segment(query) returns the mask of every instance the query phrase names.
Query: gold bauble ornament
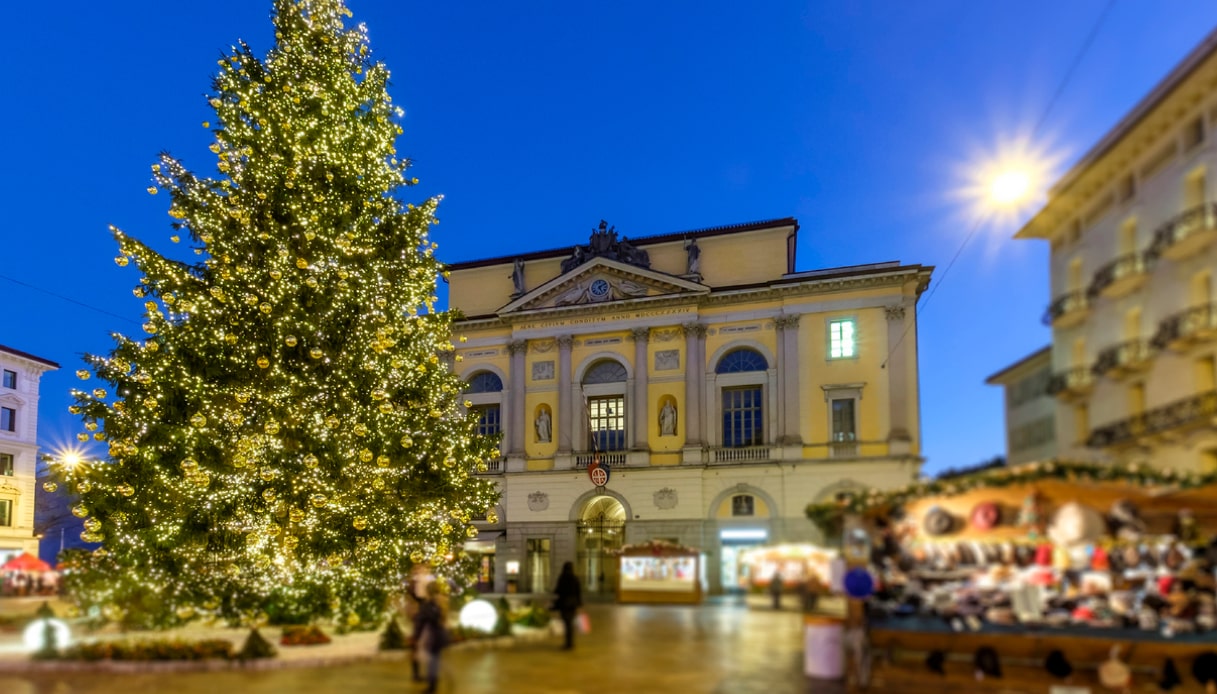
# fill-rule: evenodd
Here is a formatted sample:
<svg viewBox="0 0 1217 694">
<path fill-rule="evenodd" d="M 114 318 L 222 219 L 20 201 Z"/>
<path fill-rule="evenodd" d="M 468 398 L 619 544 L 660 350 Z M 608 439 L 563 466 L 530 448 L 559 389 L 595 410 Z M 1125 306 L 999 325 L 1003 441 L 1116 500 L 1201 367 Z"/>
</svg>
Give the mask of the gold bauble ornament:
<svg viewBox="0 0 1217 694">
<path fill-rule="evenodd" d="M 380 546 L 380 541 L 374 538 L 367 540 L 365 545 L 366 549 L 371 552 L 375 552 Z"/>
<path fill-rule="evenodd" d="M 194 607 L 186 606 L 176 608 L 175 613 L 180 620 L 187 620 L 194 616 L 195 612 L 193 608 Z"/>
<path fill-rule="evenodd" d="M 378 477 L 373 479 L 372 483 L 372 487 L 377 490 L 382 490 L 385 486 L 385 482 L 383 478 Z"/>
<path fill-rule="evenodd" d="M 371 396 L 374 400 L 379 401 L 385 400 L 388 396 L 388 394 L 385 390 L 381 389 L 377 389 L 372 391 Z"/>
<path fill-rule="evenodd" d="M 234 345 L 238 342 L 238 338 L 236 334 L 232 333 L 227 333 L 224 337 L 225 344 Z"/>
<path fill-rule="evenodd" d="M 376 464 L 380 467 L 384 468 L 389 466 L 390 462 L 390 458 L 386 455 L 381 454 L 376 460 Z"/>
<path fill-rule="evenodd" d="M 407 448 L 412 447 L 413 443 L 412 439 L 407 434 L 400 439 L 400 443 L 402 447 Z"/>
<path fill-rule="evenodd" d="M 104 541 L 104 535 L 85 531 L 80 534 L 81 540 L 87 543 L 98 543 Z"/>
<path fill-rule="evenodd" d="M 267 434 L 272 435 L 277 434 L 280 430 L 280 425 L 274 421 L 270 421 L 265 425 L 264 430 Z"/>
<path fill-rule="evenodd" d="M 129 263 L 129 259 L 125 256 L 118 256 L 114 259 L 116 264 L 120 267 L 126 267 Z"/>
<path fill-rule="evenodd" d="M 317 347 L 312 347 L 309 352 L 310 357 L 314 359 L 320 359 L 324 354 L 321 349 Z"/>
<path fill-rule="evenodd" d="M 81 369 L 76 372 L 77 377 L 81 380 L 88 380 L 91 376 L 91 372 L 85 369 Z"/>
<path fill-rule="evenodd" d="M 106 436 L 105 432 L 100 431 L 93 434 L 93 439 L 96 441 L 101 441 L 105 440 Z"/>
<path fill-rule="evenodd" d="M 145 349 L 149 352 L 154 353 L 159 351 L 159 342 L 150 341 L 144 344 Z"/>
<path fill-rule="evenodd" d="M 98 388 L 92 391 L 92 395 L 97 399 L 102 399 L 106 398 L 108 394 L 106 390 L 101 388 Z"/>
<path fill-rule="evenodd" d="M 292 335 L 288 335 L 284 340 L 285 344 L 289 347 L 294 347 L 299 343 L 296 337 Z"/>
<path fill-rule="evenodd" d="M 135 490 L 131 485 L 127 484 L 120 484 L 115 487 L 115 491 L 119 494 L 124 497 L 129 497 L 134 494 Z"/>
<path fill-rule="evenodd" d="M 414 564 L 422 563 L 424 559 L 424 553 L 418 550 L 414 550 L 410 555 L 410 559 Z"/>
<path fill-rule="evenodd" d="M 271 270 L 268 275 L 273 279 L 277 281 L 282 277 L 282 273 L 278 270 Z"/>
<path fill-rule="evenodd" d="M 201 472 L 195 475 L 191 478 L 191 482 L 198 488 L 205 489 L 210 486 L 211 478 L 207 472 Z"/>
<path fill-rule="evenodd" d="M 441 527 L 441 532 L 446 535 L 453 533 L 453 526 L 448 523 L 444 523 Z"/>
<path fill-rule="evenodd" d="M 311 277 L 306 278 L 304 284 L 310 288 L 315 289 L 317 288 L 319 283 L 315 277 L 309 276 Z"/>
<path fill-rule="evenodd" d="M 89 439 L 89 434 L 82 432 L 76 435 L 77 440 L 81 442 L 87 442 Z"/>
<path fill-rule="evenodd" d="M 372 451 L 365 448 L 360 451 L 359 455 L 362 462 L 372 462 L 374 455 Z"/>
<path fill-rule="evenodd" d="M 71 511 L 74 516 L 80 518 L 86 518 L 89 514 L 89 509 L 85 505 L 81 504 L 77 504 L 71 508 Z"/>
<path fill-rule="evenodd" d="M 363 531 L 367 526 L 367 518 L 360 516 L 354 518 L 352 522 L 352 526 L 357 530 Z"/>
<path fill-rule="evenodd" d="M 135 297 L 139 298 L 143 298 L 146 294 L 145 290 L 141 287 L 138 286 L 133 288 L 132 292 Z"/>
<path fill-rule="evenodd" d="M 90 532 L 96 532 L 100 530 L 102 526 L 101 521 L 94 517 L 89 517 L 83 522 L 83 526 Z"/>
<path fill-rule="evenodd" d="M 474 538 L 478 535 L 479 531 L 476 527 L 471 525 L 467 528 L 466 533 L 469 538 Z"/>
<path fill-rule="evenodd" d="M 309 469 L 317 468 L 319 462 L 318 458 L 313 454 L 309 454 L 304 457 L 303 462 L 304 466 Z"/>
<path fill-rule="evenodd" d="M 206 417 L 200 413 L 196 413 L 189 420 L 191 425 L 197 428 L 201 428 L 205 426 L 207 422 Z"/>
<path fill-rule="evenodd" d="M 265 369 L 269 367 L 270 363 L 269 358 L 262 356 L 257 359 L 256 363 L 259 367 Z"/>
<path fill-rule="evenodd" d="M 145 408 L 149 409 L 153 409 L 157 407 L 158 403 L 156 399 L 152 397 L 144 398 L 143 404 Z"/>
<path fill-rule="evenodd" d="M 264 468 L 259 471 L 259 475 L 262 480 L 268 482 L 274 480 L 276 476 L 276 472 L 272 469 L 268 468 Z"/>
<path fill-rule="evenodd" d="M 264 314 L 268 315 L 272 312 L 273 308 L 271 304 L 264 302 L 259 305 L 259 310 Z"/>
<path fill-rule="evenodd" d="M 181 461 L 180 467 L 184 475 L 190 476 L 198 472 L 199 466 L 198 462 L 189 456 Z"/>
<path fill-rule="evenodd" d="M 302 522 L 305 516 L 304 511 L 298 508 L 292 508 L 289 512 L 289 520 L 294 523 L 298 523 Z"/>
<path fill-rule="evenodd" d="M 70 413 L 75 415 L 79 415 L 83 410 L 79 405 L 72 405 L 67 409 Z"/>
<path fill-rule="evenodd" d="M 263 490 L 261 495 L 263 500 L 267 503 L 273 503 L 277 497 L 277 493 L 275 489 L 271 488 L 267 488 Z"/>
<path fill-rule="evenodd" d="M 339 418 L 335 415 L 331 415 L 326 417 L 325 422 L 326 426 L 331 429 L 337 428 L 341 423 Z"/>
<path fill-rule="evenodd" d="M 85 479 L 78 482 L 76 486 L 78 493 L 84 494 L 89 492 L 93 489 L 92 484 L 89 480 Z"/>
<path fill-rule="evenodd" d="M 151 334 L 155 334 L 159 331 L 156 325 L 150 322 L 143 324 L 143 328 L 146 333 Z"/>
<path fill-rule="evenodd" d="M 271 538 L 274 538 L 279 536 L 281 532 L 281 528 L 277 525 L 270 525 L 266 530 L 266 535 Z"/>
<path fill-rule="evenodd" d="M 309 265 L 308 261 L 303 258 L 296 258 L 296 264 L 297 268 L 302 269 L 307 269 Z"/>
<path fill-rule="evenodd" d="M 369 430 L 367 426 L 362 423 L 357 423 L 353 428 L 353 433 L 359 437 L 363 437 L 367 435 Z"/>
<path fill-rule="evenodd" d="M 49 493 L 53 493 L 57 491 L 58 487 L 57 483 L 48 481 L 43 484 L 43 488 L 45 492 Z"/>
<path fill-rule="evenodd" d="M 378 409 L 382 414 L 391 414 L 394 410 L 394 406 L 389 402 L 383 402 L 379 404 Z"/>
</svg>

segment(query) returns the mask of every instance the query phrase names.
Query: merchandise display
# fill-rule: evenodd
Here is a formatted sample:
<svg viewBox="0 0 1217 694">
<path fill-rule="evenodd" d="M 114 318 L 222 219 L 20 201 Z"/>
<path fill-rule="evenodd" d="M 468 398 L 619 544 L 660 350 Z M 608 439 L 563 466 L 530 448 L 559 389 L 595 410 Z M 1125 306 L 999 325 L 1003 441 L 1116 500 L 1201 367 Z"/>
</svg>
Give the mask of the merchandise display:
<svg viewBox="0 0 1217 694">
<path fill-rule="evenodd" d="M 618 598 L 620 602 L 670 603 L 700 603 L 705 590 L 702 557 L 697 549 L 663 541 L 654 540 L 626 546 L 617 551 L 619 564 Z"/>
<path fill-rule="evenodd" d="M 884 634 L 902 632 L 890 642 L 909 644 L 908 631 L 936 636 L 922 641 L 922 650 L 954 650 L 976 658 L 975 676 L 999 677 L 1000 666 L 977 647 L 1000 643 L 1003 655 L 1015 639 L 1030 639 L 1010 648 L 1034 657 L 1053 678 L 1063 679 L 1083 670 L 1109 687 L 1121 687 L 1134 676 L 1124 657 L 1155 657 L 1156 678 L 1169 685 L 1178 677 L 1173 664 L 1164 672 L 1165 659 L 1201 663 L 1217 640 L 1217 476 L 1182 476 L 1162 470 L 1056 462 L 996 470 L 808 507 L 808 516 L 825 527 L 848 525 L 866 527 L 872 535 L 865 567 L 874 579 L 873 594 L 865 602 L 866 622 L 876 647 L 885 642 Z M 942 660 L 932 654 L 917 665 L 926 673 L 942 671 Z M 1104 640 L 1104 649 L 1120 648 L 1099 655 L 1095 639 Z"/>
</svg>

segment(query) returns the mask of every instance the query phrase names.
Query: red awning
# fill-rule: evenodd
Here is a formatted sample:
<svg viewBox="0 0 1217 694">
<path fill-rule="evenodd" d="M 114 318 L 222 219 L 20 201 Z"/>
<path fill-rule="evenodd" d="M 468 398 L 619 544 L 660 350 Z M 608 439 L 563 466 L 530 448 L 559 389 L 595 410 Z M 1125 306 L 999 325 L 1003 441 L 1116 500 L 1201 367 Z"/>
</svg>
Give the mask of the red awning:
<svg viewBox="0 0 1217 694">
<path fill-rule="evenodd" d="M 0 571 L 14 571 L 45 572 L 51 570 L 51 566 L 47 563 L 36 557 L 28 553 L 24 553 L 9 561 L 0 567 Z"/>
</svg>

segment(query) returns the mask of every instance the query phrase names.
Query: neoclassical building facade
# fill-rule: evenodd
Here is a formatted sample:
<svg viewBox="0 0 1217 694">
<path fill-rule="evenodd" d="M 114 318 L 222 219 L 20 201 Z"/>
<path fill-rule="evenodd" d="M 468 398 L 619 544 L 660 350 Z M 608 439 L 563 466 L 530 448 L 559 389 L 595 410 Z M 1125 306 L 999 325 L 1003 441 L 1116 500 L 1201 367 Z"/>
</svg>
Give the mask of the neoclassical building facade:
<svg viewBox="0 0 1217 694">
<path fill-rule="evenodd" d="M 39 384 L 42 373 L 58 369 L 57 363 L 0 344 L 0 565 L 25 551 L 37 557 L 39 540 L 35 537 L 34 526 L 36 483 Z"/>
<path fill-rule="evenodd" d="M 481 525 L 482 534 L 466 548 L 481 555 L 483 590 L 546 592 L 564 561 L 573 561 L 589 592 L 610 592 L 616 582 L 612 548 L 658 538 L 702 549 L 709 590 L 731 589 L 740 582 L 739 551 L 752 545 L 820 539 L 802 511 L 807 504 L 845 489 L 904 485 L 918 474 L 921 459 L 915 303 L 930 279 L 931 268 L 894 262 L 802 272 L 794 270 L 798 224 L 793 218 L 770 221 L 628 239 L 604 223 L 574 247 L 451 264 L 449 268 L 449 307 L 462 311 L 454 368 L 469 383 L 467 401 L 479 414 L 483 433 L 501 436 L 502 458 L 488 467 L 503 492 L 500 510 Z"/>
</svg>

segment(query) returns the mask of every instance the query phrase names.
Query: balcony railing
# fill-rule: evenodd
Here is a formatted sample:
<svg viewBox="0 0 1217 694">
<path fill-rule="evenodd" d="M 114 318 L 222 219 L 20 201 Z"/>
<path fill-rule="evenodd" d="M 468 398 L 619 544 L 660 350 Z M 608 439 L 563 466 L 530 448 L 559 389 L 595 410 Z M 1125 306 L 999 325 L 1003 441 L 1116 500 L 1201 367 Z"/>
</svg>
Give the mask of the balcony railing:
<svg viewBox="0 0 1217 694">
<path fill-rule="evenodd" d="M 1152 341 L 1153 346 L 1160 349 L 1170 348 L 1175 349 L 1185 348 L 1196 342 L 1211 338 L 1217 335 L 1217 304 L 1209 303 L 1192 307 L 1172 315 L 1161 321 Z"/>
<path fill-rule="evenodd" d="M 1050 304 L 1041 321 L 1046 325 L 1056 327 L 1069 327 L 1081 321 L 1088 312 L 1090 304 L 1088 295 L 1083 289 L 1069 292 L 1058 297 Z"/>
<path fill-rule="evenodd" d="M 1093 384 L 1093 378 L 1091 370 L 1085 367 L 1076 367 L 1054 374 L 1050 379 L 1047 386 L 1047 394 L 1062 397 L 1069 397 L 1081 395 L 1088 393 Z"/>
<path fill-rule="evenodd" d="M 1174 260 L 1190 257 L 1217 238 L 1217 203 L 1210 203 L 1187 210 L 1166 222 L 1156 229 L 1148 252 L 1152 257 L 1164 256 Z"/>
<path fill-rule="evenodd" d="M 1085 443 L 1093 448 L 1118 446 L 1133 443 L 1142 438 L 1196 425 L 1208 425 L 1217 414 L 1217 391 L 1207 391 L 1133 416 L 1093 430 Z"/>
<path fill-rule="evenodd" d="M 502 474 L 505 469 L 505 459 L 501 457 L 485 461 L 486 470 L 481 470 L 479 465 L 472 466 L 471 473 L 477 475 L 493 475 Z"/>
<path fill-rule="evenodd" d="M 746 447 L 723 447 L 711 449 L 710 463 L 715 464 L 726 464 L 746 462 L 760 462 L 772 460 L 772 446 L 748 446 Z"/>
<path fill-rule="evenodd" d="M 1115 297 L 1125 295 L 1137 288 L 1147 279 L 1151 261 L 1145 253 L 1135 252 L 1119 256 L 1099 269 L 1095 274 L 1088 291 L 1090 297 L 1102 296 Z"/>
<path fill-rule="evenodd" d="M 602 464 L 606 464 L 611 467 L 621 467 L 626 465 L 627 459 L 627 452 L 623 451 L 612 451 L 614 452 L 592 453 L 575 453 L 575 467 L 578 469 L 584 469 L 588 467 L 597 456 Z"/>
<path fill-rule="evenodd" d="M 1110 375 L 1119 376 L 1138 370 L 1147 364 L 1151 355 L 1150 343 L 1141 337 L 1113 345 L 1099 352 L 1098 356 L 1092 368 L 1093 374 L 1097 376 Z"/>
</svg>

